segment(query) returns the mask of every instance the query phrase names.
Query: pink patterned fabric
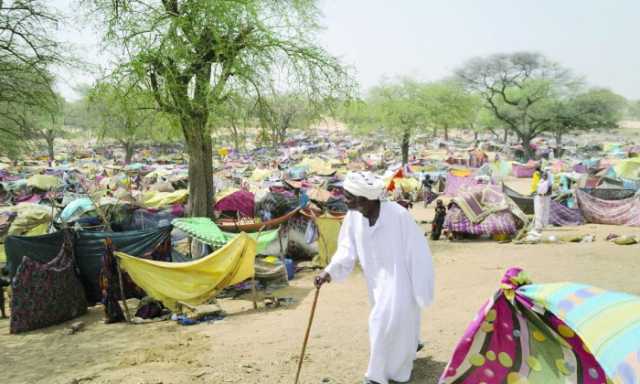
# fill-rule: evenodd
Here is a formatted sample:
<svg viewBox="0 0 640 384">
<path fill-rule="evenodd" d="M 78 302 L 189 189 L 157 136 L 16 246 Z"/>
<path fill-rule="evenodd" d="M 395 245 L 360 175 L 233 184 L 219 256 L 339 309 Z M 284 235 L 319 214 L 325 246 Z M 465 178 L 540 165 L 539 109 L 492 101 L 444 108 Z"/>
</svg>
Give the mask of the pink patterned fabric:
<svg viewBox="0 0 640 384">
<path fill-rule="evenodd" d="M 507 210 L 495 213 L 488 216 L 481 222 L 477 224 L 473 224 L 464 214 L 460 208 L 454 205 L 448 211 L 445 220 L 444 227 L 451 233 L 459 233 L 477 235 L 515 234 L 518 230 L 517 224 L 513 214 Z"/>
<path fill-rule="evenodd" d="M 640 226 L 640 196 L 637 196 L 621 200 L 605 200 L 597 198 L 579 189 L 576 194 L 579 205 L 586 222 L 600 224 L 619 225 Z"/>
<path fill-rule="evenodd" d="M 512 163 L 512 172 L 515 177 L 522 178 L 528 178 L 532 177 L 536 169 L 535 165 L 531 165 L 527 164 L 526 165 L 518 164 L 514 163 L 513 165 Z"/>
<path fill-rule="evenodd" d="M 444 194 L 448 196 L 456 196 L 458 192 L 461 188 L 465 188 L 477 185 L 478 183 L 473 176 L 456 176 L 449 173 L 447 175 L 445 189 Z"/>
</svg>

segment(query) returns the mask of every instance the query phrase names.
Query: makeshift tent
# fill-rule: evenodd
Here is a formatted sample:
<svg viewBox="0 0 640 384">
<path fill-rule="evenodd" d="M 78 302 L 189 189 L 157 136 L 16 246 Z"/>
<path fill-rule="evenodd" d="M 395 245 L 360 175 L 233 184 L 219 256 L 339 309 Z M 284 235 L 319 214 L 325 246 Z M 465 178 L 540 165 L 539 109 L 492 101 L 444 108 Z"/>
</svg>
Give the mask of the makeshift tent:
<svg viewBox="0 0 640 384">
<path fill-rule="evenodd" d="M 153 208 L 158 209 L 167 207 L 171 205 L 177 204 L 181 204 L 185 202 L 188 196 L 188 190 L 184 189 L 173 192 L 146 192 L 143 196 L 143 203 L 144 207 L 149 208 Z"/>
<path fill-rule="evenodd" d="M 515 177 L 520 178 L 528 178 L 532 177 L 532 176 L 535 171 L 538 164 L 535 162 L 530 162 L 525 164 L 515 163 L 512 164 L 512 173 Z"/>
<path fill-rule="evenodd" d="M 640 342 L 640 297 L 609 291 L 586 285 L 571 283 L 549 284 L 532 284 L 520 268 L 510 268 L 502 279 L 501 288 L 481 309 L 467 329 L 439 381 L 440 384 L 462 384 L 535 383 L 634 384 L 640 382 L 640 361 L 638 357 Z"/>
<path fill-rule="evenodd" d="M 597 198 L 579 189 L 576 193 L 577 200 L 580 208 L 586 221 L 590 223 L 617 225 L 640 226 L 640 196 L 635 196 L 627 199 L 619 200 L 605 200 Z"/>
<path fill-rule="evenodd" d="M 137 258 L 122 252 L 116 252 L 115 256 L 120 259 L 121 266 L 138 286 L 142 288 L 148 295 L 161 302 L 169 309 L 176 311 L 180 302 L 195 306 L 203 303 L 213 297 L 224 288 L 241 282 L 254 276 L 254 264 L 256 252 L 256 242 L 243 232 L 217 251 L 201 259 L 195 261 L 180 263 L 159 262 Z"/>
<path fill-rule="evenodd" d="M 551 200 L 550 206 L 549 219 L 549 223 L 556 226 L 575 226 L 584 224 L 584 219 L 581 212 L 579 208 L 569 208 L 555 200 Z"/>
<path fill-rule="evenodd" d="M 59 249 L 56 257 L 45 263 L 41 263 L 26 255 L 17 270 L 16 274 L 12 280 L 12 289 L 10 330 L 12 334 L 33 330 L 57 324 L 75 318 L 87 312 L 87 302 L 81 283 L 75 273 L 72 244 L 69 238 L 66 243 Z"/>
<path fill-rule="evenodd" d="M 630 198 L 634 196 L 638 192 L 634 189 L 614 188 L 581 188 L 581 191 L 585 192 L 594 197 L 605 200 L 621 200 Z"/>
<path fill-rule="evenodd" d="M 312 219 L 317 231 L 318 253 L 314 258 L 313 261 L 314 266 L 322 267 L 326 267 L 330 261 L 337 248 L 338 238 L 344 216 L 336 216 L 329 214 L 325 214 L 317 216 L 312 213 L 307 213 L 313 211 L 302 211 L 304 216 Z"/>
<path fill-rule="evenodd" d="M 105 239 L 111 238 L 115 249 L 122 251 L 134 256 L 170 260 L 170 237 L 172 225 L 160 228 L 142 231 L 110 232 L 96 232 L 84 231 L 76 232 L 73 241 L 76 262 L 80 271 L 80 279 L 84 286 L 87 299 L 91 304 L 101 301 L 102 293 L 99 286 L 99 277 L 102 266 L 102 258 L 105 252 Z M 50 261 L 56 256 L 63 242 L 63 232 L 58 232 L 41 236 L 28 237 L 22 236 L 8 236 L 5 243 L 7 266 L 10 276 L 14 276 L 24 256 L 42 263 L 46 263 Z"/>
<path fill-rule="evenodd" d="M 503 184 L 502 188 L 504 193 L 513 201 L 514 201 L 522 211 L 526 214 L 534 214 L 534 201 L 533 197 L 523 195 L 511 188 Z"/>
<path fill-rule="evenodd" d="M 27 186 L 41 190 L 45 191 L 55 189 L 61 186 L 62 184 L 61 180 L 57 176 L 37 174 L 32 176 L 27 179 Z"/>
<path fill-rule="evenodd" d="M 12 212 L 16 214 L 16 216 L 8 230 L 8 235 L 25 235 L 30 233 L 35 236 L 36 228 L 41 230 L 45 224 L 45 229 L 51 221 L 52 208 L 42 205 L 28 203 L 24 203 L 14 206 L 1 209 L 4 212 Z"/>
<path fill-rule="evenodd" d="M 216 202 L 214 209 L 215 211 L 222 212 L 226 214 L 233 214 L 233 217 L 254 217 L 255 203 L 253 193 L 247 191 L 239 190 L 227 196 Z"/>
<path fill-rule="evenodd" d="M 190 218 L 182 218 L 173 220 L 172 225 L 200 241 L 213 247 L 218 248 L 223 246 L 237 236 L 237 233 L 231 233 L 223 232 L 210 218 L 203 218 L 194 217 Z M 253 233 L 248 235 L 258 242 L 256 252 L 259 254 L 272 242 L 278 238 L 278 229 Z"/>
<path fill-rule="evenodd" d="M 448 172 L 446 179 L 444 194 L 448 196 L 456 196 L 459 190 L 472 186 L 476 185 L 477 183 L 476 179 L 472 175 L 470 170 L 457 169 L 453 169 Z"/>
<path fill-rule="evenodd" d="M 464 192 L 459 196 L 454 198 L 445 218 L 444 227 L 451 233 L 478 235 L 491 235 L 506 234 L 511 235 L 516 233 L 518 229 L 528 222 L 527 216 L 520 210 L 516 204 L 503 193 L 493 186 L 476 186 Z"/>
</svg>

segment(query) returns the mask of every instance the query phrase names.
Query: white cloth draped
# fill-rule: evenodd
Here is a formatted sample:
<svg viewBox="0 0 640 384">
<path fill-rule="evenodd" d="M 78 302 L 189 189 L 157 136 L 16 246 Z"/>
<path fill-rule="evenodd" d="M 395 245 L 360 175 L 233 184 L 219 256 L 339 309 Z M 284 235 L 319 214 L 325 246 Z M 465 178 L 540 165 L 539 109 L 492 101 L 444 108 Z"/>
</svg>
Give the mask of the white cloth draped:
<svg viewBox="0 0 640 384">
<path fill-rule="evenodd" d="M 357 259 L 362 267 L 367 284 L 371 309 L 369 320 L 370 358 L 366 375 L 368 379 L 384 384 L 391 380 L 402 382 L 409 380 L 416 355 L 416 350 L 419 341 L 421 309 L 433 302 L 434 278 L 431 254 L 425 237 L 409 212 L 398 204 L 391 202 L 382 202 L 379 217 L 375 225 L 370 226 L 367 218 L 357 211 L 348 211 L 341 228 L 338 243 L 338 248 L 326 270 L 334 281 L 344 280 L 352 271 Z"/>
</svg>

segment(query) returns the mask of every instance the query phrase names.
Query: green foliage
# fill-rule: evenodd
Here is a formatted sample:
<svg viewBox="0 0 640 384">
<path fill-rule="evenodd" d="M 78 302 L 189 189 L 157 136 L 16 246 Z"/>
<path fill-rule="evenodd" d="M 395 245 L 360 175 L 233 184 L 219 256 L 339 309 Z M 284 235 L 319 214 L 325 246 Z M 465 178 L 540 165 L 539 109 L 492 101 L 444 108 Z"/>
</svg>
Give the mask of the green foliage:
<svg viewBox="0 0 640 384">
<path fill-rule="evenodd" d="M 158 142 L 169 141 L 176 133 L 176 124 L 174 119 L 155 110 L 155 103 L 152 96 L 149 92 L 135 84 L 100 82 L 88 91 L 84 103 L 89 119 L 79 124 L 88 122 L 91 129 L 97 134 L 100 139 L 111 139 L 116 141 L 124 147 L 126 155 L 125 161 L 129 162 L 136 146 L 143 140 Z"/>
<path fill-rule="evenodd" d="M 522 52 L 511 54 L 498 54 L 482 58 L 472 59 L 456 72 L 458 79 L 469 89 L 477 93 L 482 99 L 485 105 L 498 120 L 502 121 L 509 130 L 516 134 L 531 157 L 533 152 L 529 145 L 530 141 L 543 132 L 551 130 L 554 126 L 556 100 L 569 93 L 581 83 L 565 69 L 536 53 Z"/>
<path fill-rule="evenodd" d="M 640 120 L 640 100 L 631 100 L 627 102 L 625 117 L 632 120 Z"/>
<path fill-rule="evenodd" d="M 189 157 L 190 205 L 192 215 L 212 216 L 213 185 L 212 142 L 210 129 L 217 125 L 209 123 L 210 114 L 215 114 L 233 93 L 260 100 L 283 89 L 304 93 L 309 99 L 333 97 L 349 89 L 350 83 L 345 68 L 314 41 L 319 13 L 315 0 L 253 0 L 231 1 L 189 0 L 82 0 L 89 14 L 100 17 L 107 26 L 105 41 L 115 48 L 120 48 L 123 56 L 121 65 L 116 69 L 120 76 L 131 78 L 144 84 L 151 91 L 158 108 L 178 118 L 186 143 Z"/>
<path fill-rule="evenodd" d="M 617 128 L 619 120 L 623 117 L 624 109 L 626 106 L 626 99 L 606 89 L 593 89 L 556 101 L 555 105 L 549 113 L 554 116 L 554 120 L 550 125 L 550 130 L 560 135 L 579 130 L 608 129 Z"/>
<path fill-rule="evenodd" d="M 441 128 L 445 130 L 445 140 L 448 140 L 448 128 L 472 128 L 477 118 L 481 105 L 480 98 L 476 95 L 472 94 L 465 89 L 461 83 L 453 80 L 439 81 L 441 82 L 428 83 L 420 86 L 418 93 L 419 101 L 426 111 L 427 115 L 428 125 L 436 129 Z"/>
<path fill-rule="evenodd" d="M 0 2 L 0 65 L 0 143 L 8 145 L 2 145 L 4 154 L 15 157 L 31 146 L 30 140 L 41 136 L 42 124 L 37 123 L 38 118 L 30 114 L 55 114 L 57 110 L 56 97 L 52 89 L 53 77 L 49 71 L 49 66 L 62 63 L 61 48 L 59 43 L 51 38 L 53 31 L 60 20 L 59 16 L 48 9 L 43 2 L 35 0 L 6 0 Z"/>
</svg>

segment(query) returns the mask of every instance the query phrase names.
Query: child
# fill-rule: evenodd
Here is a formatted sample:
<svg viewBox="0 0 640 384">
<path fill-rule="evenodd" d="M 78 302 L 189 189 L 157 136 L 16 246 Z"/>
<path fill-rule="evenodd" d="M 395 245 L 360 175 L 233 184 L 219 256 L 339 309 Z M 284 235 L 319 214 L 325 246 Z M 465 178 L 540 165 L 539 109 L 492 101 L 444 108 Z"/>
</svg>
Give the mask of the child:
<svg viewBox="0 0 640 384">
<path fill-rule="evenodd" d="M 434 240 L 439 240 L 442 230 L 445 219 L 446 213 L 446 209 L 443 204 L 442 200 L 437 200 L 435 210 L 435 216 L 432 224 L 432 228 L 431 239 Z"/>
</svg>

